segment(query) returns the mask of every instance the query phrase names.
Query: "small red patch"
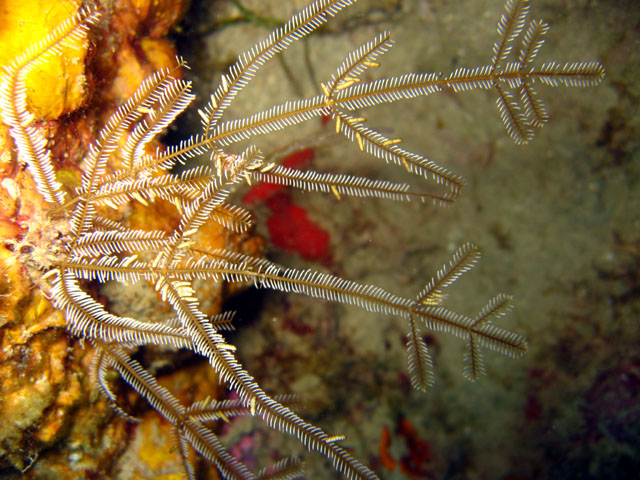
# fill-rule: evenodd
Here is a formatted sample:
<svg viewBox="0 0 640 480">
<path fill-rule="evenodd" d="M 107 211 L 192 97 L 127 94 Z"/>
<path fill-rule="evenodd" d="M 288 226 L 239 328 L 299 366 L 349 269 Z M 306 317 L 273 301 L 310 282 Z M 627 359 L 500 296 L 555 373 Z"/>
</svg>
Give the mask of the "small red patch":
<svg viewBox="0 0 640 480">
<path fill-rule="evenodd" d="M 284 167 L 290 168 L 301 169 L 309 165 L 311 161 L 315 158 L 315 154 L 314 150 L 310 148 L 307 148 L 293 153 L 284 158 L 282 163 Z"/>
<path fill-rule="evenodd" d="M 390 433 L 388 427 L 384 426 L 382 430 L 380 439 L 379 448 L 380 459 L 382 463 L 387 469 L 391 471 L 395 469 L 396 463 L 389 451 L 389 447 L 391 443 L 391 438 Z"/>
<path fill-rule="evenodd" d="M 268 200 L 266 204 L 271 210 L 271 215 L 266 223 L 270 234 L 271 241 L 277 246 L 285 250 L 294 251 L 300 254 L 305 260 L 320 261 L 326 264 L 330 263 L 331 257 L 329 246 L 329 234 L 310 220 L 306 212 L 303 208 L 292 203 L 290 196 L 284 193 L 279 193 Z"/>
</svg>

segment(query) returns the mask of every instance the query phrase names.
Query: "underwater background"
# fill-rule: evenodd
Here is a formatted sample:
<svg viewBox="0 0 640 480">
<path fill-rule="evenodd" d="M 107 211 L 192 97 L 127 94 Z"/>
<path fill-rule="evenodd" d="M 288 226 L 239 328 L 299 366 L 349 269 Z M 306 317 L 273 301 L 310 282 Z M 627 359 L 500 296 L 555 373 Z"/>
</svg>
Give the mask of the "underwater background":
<svg viewBox="0 0 640 480">
<path fill-rule="evenodd" d="M 251 289 L 231 297 L 225 308 L 238 310 L 232 337 L 240 361 L 268 393 L 296 393 L 302 402 L 301 416 L 331 434 L 347 435 L 341 444 L 384 479 L 627 479 L 640 470 L 640 113 L 640 11 L 635 0 L 534 0 L 530 15 L 552 25 L 538 61 L 601 61 L 608 73 L 600 86 L 587 88 L 537 87 L 552 119 L 528 145 L 515 145 L 506 133 L 496 107 L 496 91 L 446 92 L 362 110 L 368 124 L 465 179 L 462 194 L 451 207 L 351 198 L 279 188 L 265 194 L 261 184 L 238 191 L 236 200 L 254 211 L 258 233 L 266 240 L 268 257 L 287 266 L 316 269 L 413 298 L 461 245 L 472 241 L 483 253 L 479 264 L 447 290 L 446 307 L 472 317 L 500 292 L 514 296 L 514 309 L 495 323 L 527 338 L 529 351 L 517 360 L 486 351 L 486 375 L 473 384 L 462 377 L 466 344 L 445 334 L 424 332 L 434 362 L 435 384 L 424 393 L 413 390 L 407 373 L 406 324 L 399 319 L 306 297 Z M 267 64 L 231 106 L 225 118 L 243 117 L 284 101 L 313 96 L 352 50 L 388 28 L 396 45 L 363 75 L 371 79 L 411 72 L 450 72 L 460 66 L 476 67 L 490 62 L 503 0 L 362 0 Z M 130 393 L 121 397 L 144 421 L 126 424 L 94 396 L 91 409 L 73 406 L 59 431 L 83 430 L 86 446 L 62 434 L 44 448 L 35 439 L 47 426 L 38 419 L 22 432 L 26 443 L 20 457 L 36 451 L 24 475 L 3 463 L 0 479 L 52 479 L 61 478 L 178 480 L 183 468 L 171 447 L 168 424 Z M 310 2 L 306 0 L 192 0 L 190 9 L 173 34 L 180 53 L 187 61 L 197 100 L 165 138 L 170 143 L 201 129 L 197 108 L 203 106 L 234 59 Z M 287 150 L 286 161 L 302 168 L 411 183 L 416 178 L 358 151 L 357 145 L 334 134 L 334 124 L 315 120 L 254 140 L 264 152 Z M 218 427 L 232 453 L 256 470 L 285 456 L 299 455 L 305 459 L 307 479 L 341 478 L 321 454 L 307 452 L 296 439 L 267 428 L 262 422 L 245 416 Z M 190 395 L 217 395 L 213 370 L 184 352 L 174 355 L 147 349 L 138 358 Z M 136 291 L 124 289 L 109 302 L 131 303 Z M 69 340 L 68 358 L 83 350 L 77 341 Z M 3 437 L 0 450 L 13 452 Z M 216 300 L 225 289 L 214 284 Z"/>
</svg>

